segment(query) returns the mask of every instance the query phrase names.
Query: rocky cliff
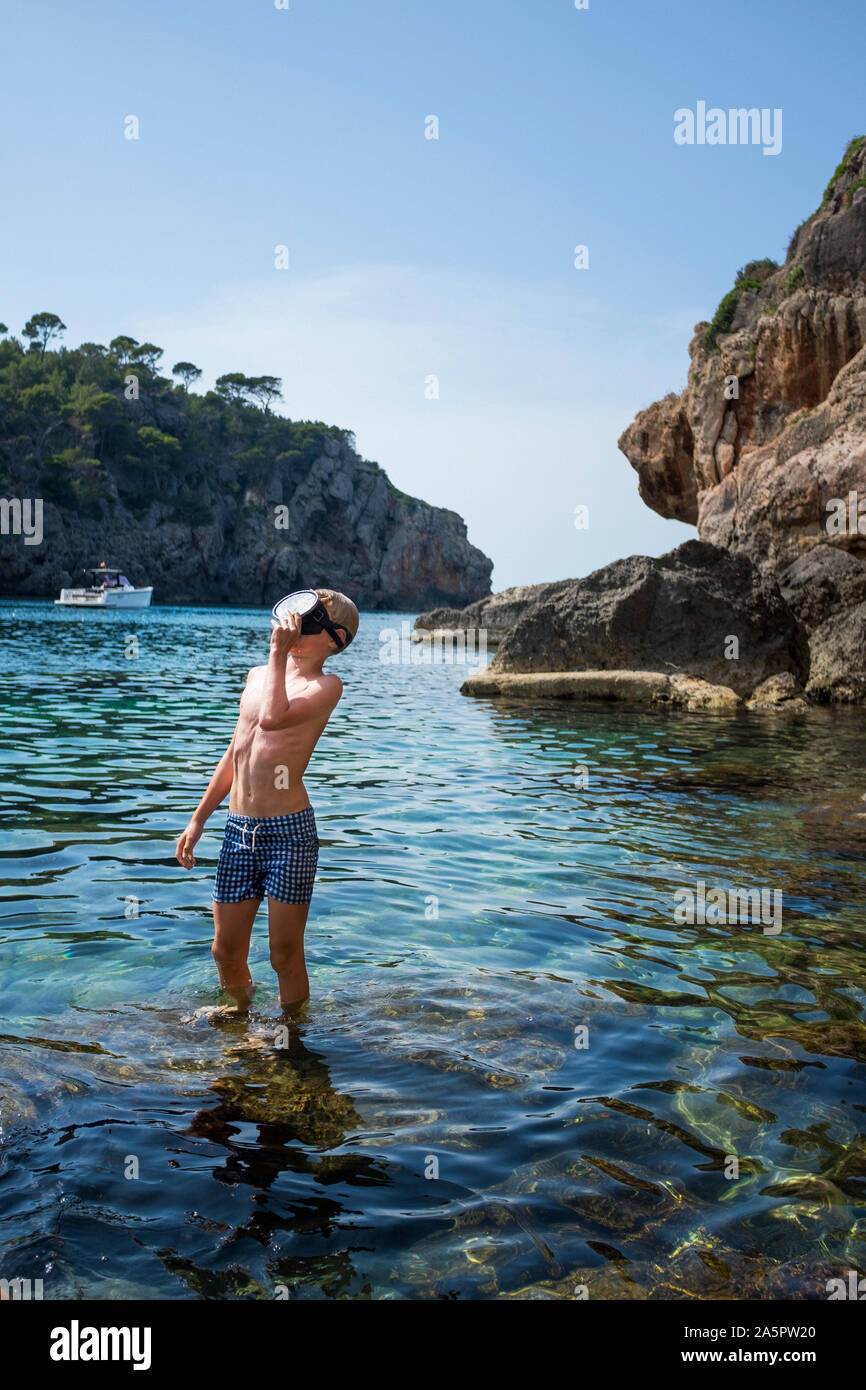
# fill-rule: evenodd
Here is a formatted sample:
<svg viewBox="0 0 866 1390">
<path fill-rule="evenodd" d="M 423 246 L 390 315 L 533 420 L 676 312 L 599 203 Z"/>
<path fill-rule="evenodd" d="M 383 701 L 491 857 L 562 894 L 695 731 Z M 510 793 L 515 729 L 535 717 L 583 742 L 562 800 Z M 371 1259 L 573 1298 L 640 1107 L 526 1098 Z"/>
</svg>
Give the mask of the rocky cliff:
<svg viewBox="0 0 866 1390">
<path fill-rule="evenodd" d="M 618 443 L 638 474 L 641 498 L 659 514 L 696 524 L 703 540 L 745 553 L 759 566 L 779 573 L 818 543 L 829 544 L 866 557 L 866 506 L 861 527 L 828 533 L 828 504 L 855 491 L 866 497 L 866 137 L 851 142 L 816 211 L 794 234 L 783 266 L 767 260 L 745 266 L 711 322 L 698 323 L 689 349 L 691 362 L 686 388 L 641 412 Z"/>
<path fill-rule="evenodd" d="M 640 699 L 721 707 L 743 700 L 803 712 L 809 701 L 866 702 L 866 137 L 850 143 L 817 208 L 792 237 L 784 266 L 766 259 L 745 265 L 711 321 L 696 325 L 687 387 L 642 411 L 618 442 L 637 472 L 642 500 L 662 515 L 696 524 L 701 538 L 657 559 L 630 557 L 582 579 L 526 593 L 490 667 L 464 683 L 465 693 Z"/>
<path fill-rule="evenodd" d="M 316 422 L 294 422 L 232 395 L 196 395 L 170 383 L 143 360 L 125 360 L 132 339 L 43 352 L 11 339 L 0 344 L 0 492 L 4 498 L 43 499 L 43 540 L 30 546 L 6 524 L 0 539 L 0 593 L 55 597 L 62 586 L 80 582 L 81 567 L 103 562 L 123 568 L 133 582 L 154 584 L 154 602 L 266 604 L 295 586 L 327 586 L 346 591 L 361 608 L 411 609 L 435 604 L 464 605 L 489 594 L 492 562 L 468 542 L 465 524 L 457 514 L 400 493 L 378 465 L 359 457 L 349 432 Z M 134 377 L 137 394 L 127 400 L 129 376 Z"/>
</svg>

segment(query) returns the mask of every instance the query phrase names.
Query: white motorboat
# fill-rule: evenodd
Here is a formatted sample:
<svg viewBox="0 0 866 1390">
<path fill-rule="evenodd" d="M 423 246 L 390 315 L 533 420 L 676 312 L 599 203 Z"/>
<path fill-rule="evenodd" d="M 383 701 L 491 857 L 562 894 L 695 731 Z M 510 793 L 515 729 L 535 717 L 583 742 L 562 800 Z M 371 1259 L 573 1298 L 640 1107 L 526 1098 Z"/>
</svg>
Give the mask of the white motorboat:
<svg viewBox="0 0 866 1390">
<path fill-rule="evenodd" d="M 93 576 L 91 583 L 81 588 L 62 588 L 59 598 L 55 600 L 55 605 L 95 608 L 125 609 L 146 607 L 150 605 L 153 590 L 152 586 L 138 588 L 133 586 L 121 571 L 107 568 L 102 564 L 98 567 L 85 570 L 85 575 Z"/>
</svg>

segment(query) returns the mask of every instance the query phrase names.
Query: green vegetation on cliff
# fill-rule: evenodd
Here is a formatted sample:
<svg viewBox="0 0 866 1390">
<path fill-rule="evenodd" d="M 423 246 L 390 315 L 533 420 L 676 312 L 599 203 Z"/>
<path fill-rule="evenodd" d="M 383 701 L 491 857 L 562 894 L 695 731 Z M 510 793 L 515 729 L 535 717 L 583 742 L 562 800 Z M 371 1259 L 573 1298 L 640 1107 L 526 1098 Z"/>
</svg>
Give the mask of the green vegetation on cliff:
<svg viewBox="0 0 866 1390">
<path fill-rule="evenodd" d="M 197 526 L 214 521 L 214 506 L 227 491 L 239 500 L 273 474 L 275 468 L 302 479 L 329 438 L 355 445 L 351 432 L 316 421 L 294 421 L 272 413 L 271 407 L 281 394 L 281 381 L 275 377 L 249 378 L 234 372 L 218 378 L 215 389 L 199 396 L 188 388 L 202 373 L 192 362 L 178 362 L 171 370 L 178 384 L 160 373 L 161 348 L 122 335 L 107 346 L 86 342 L 74 349 L 59 345 L 65 326 L 55 314 L 41 313 L 30 318 L 20 337 L 0 341 L 0 491 L 24 490 L 86 518 L 105 519 L 118 504 L 141 520 L 156 500 L 173 506 L 173 519 Z M 363 465 L 378 472 L 377 464 Z"/>
<path fill-rule="evenodd" d="M 861 135 L 852 139 L 846 149 L 842 159 L 831 177 L 825 190 L 819 210 L 824 209 L 835 193 L 837 183 L 843 178 L 847 171 L 852 157 L 864 142 L 865 137 Z"/>
<path fill-rule="evenodd" d="M 738 271 L 734 286 L 721 300 L 712 321 L 704 331 L 703 340 L 705 347 L 711 350 L 717 346 L 719 336 L 730 331 L 735 317 L 738 301 L 745 290 L 754 290 L 760 293 L 768 279 L 780 269 L 777 262 L 768 257 L 749 263 Z M 866 177 L 851 183 L 852 160 L 866 140 L 866 136 L 858 136 L 849 142 L 842 158 L 828 182 L 819 208 L 801 223 L 790 239 L 785 263 L 786 267 L 795 256 L 801 232 L 826 208 L 833 198 L 840 194 L 843 202 L 848 201 L 856 190 L 866 184 Z M 793 265 L 780 289 L 782 299 L 807 282 L 803 266 Z M 767 312 L 773 312 L 777 306 L 776 299 L 769 298 Z M 847 181 L 848 187 L 839 187 Z"/>
<path fill-rule="evenodd" d="M 464 605 L 489 594 L 492 562 L 469 542 L 464 521 L 453 511 L 410 497 L 394 486 L 378 463 L 359 457 L 350 431 L 318 421 L 292 420 L 274 412 L 283 384 L 275 375 L 248 377 L 234 370 L 218 377 L 213 390 L 197 394 L 191 389 L 203 374 L 195 362 L 177 361 L 169 373 L 161 366 L 162 348 L 119 335 L 106 346 L 88 341 L 70 349 L 62 344 L 65 326 L 55 313 L 34 314 L 16 339 L 0 324 L 0 497 L 42 501 L 43 537 L 32 545 L 6 524 L 1 536 L 0 594 L 47 598 L 79 577 L 83 567 L 100 560 L 121 566 L 134 583 L 154 583 L 161 602 L 267 605 L 288 589 L 309 585 L 342 588 L 363 607 L 420 609 L 443 603 Z"/>
<path fill-rule="evenodd" d="M 734 288 L 723 297 L 709 326 L 704 333 L 704 344 L 710 348 L 715 346 L 719 334 L 728 332 L 733 322 L 738 301 L 743 292 L 747 290 L 761 291 L 764 282 L 778 267 L 777 263 L 768 257 L 758 261 L 751 262 L 737 272 Z"/>
<path fill-rule="evenodd" d="M 842 159 L 834 171 L 826 187 L 819 207 L 798 225 L 790 239 L 786 260 L 790 260 L 796 249 L 801 232 L 817 215 L 825 209 L 837 191 L 837 184 L 845 179 L 853 157 L 863 144 L 866 136 L 861 135 L 852 139 L 847 145 Z M 844 191 L 850 195 L 858 188 L 866 184 L 866 179 L 860 179 Z"/>
</svg>

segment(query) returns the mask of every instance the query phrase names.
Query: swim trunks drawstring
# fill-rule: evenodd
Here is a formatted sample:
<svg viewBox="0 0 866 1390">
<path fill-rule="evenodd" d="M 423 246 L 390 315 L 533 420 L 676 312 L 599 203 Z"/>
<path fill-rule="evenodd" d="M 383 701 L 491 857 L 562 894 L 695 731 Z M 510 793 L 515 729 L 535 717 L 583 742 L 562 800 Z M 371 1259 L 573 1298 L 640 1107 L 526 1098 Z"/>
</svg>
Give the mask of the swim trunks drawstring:
<svg viewBox="0 0 866 1390">
<path fill-rule="evenodd" d="M 220 852 L 213 894 L 214 901 L 230 903 L 272 897 L 281 903 L 310 904 L 318 860 L 319 843 L 313 808 L 308 806 L 299 811 L 273 817 L 248 817 L 230 811 L 226 823 L 225 837 Z"/>
</svg>

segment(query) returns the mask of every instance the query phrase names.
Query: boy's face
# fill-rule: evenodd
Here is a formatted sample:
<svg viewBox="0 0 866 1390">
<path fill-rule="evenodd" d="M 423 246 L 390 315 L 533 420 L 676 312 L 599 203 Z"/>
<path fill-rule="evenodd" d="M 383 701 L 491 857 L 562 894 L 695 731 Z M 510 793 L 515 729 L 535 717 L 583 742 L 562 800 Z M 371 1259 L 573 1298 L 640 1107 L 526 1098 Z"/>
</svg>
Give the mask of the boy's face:
<svg viewBox="0 0 866 1390">
<path fill-rule="evenodd" d="M 317 633 L 302 633 L 291 650 L 299 656 L 322 659 L 339 650 L 336 644 L 327 631 L 323 630 Z M 344 641 L 346 636 L 345 629 L 335 624 L 336 629 Z"/>
</svg>

